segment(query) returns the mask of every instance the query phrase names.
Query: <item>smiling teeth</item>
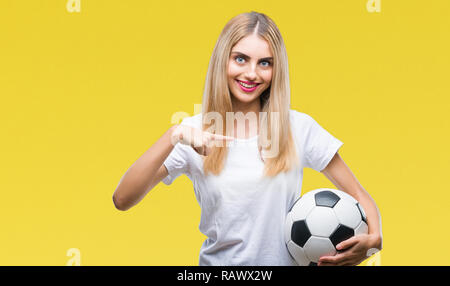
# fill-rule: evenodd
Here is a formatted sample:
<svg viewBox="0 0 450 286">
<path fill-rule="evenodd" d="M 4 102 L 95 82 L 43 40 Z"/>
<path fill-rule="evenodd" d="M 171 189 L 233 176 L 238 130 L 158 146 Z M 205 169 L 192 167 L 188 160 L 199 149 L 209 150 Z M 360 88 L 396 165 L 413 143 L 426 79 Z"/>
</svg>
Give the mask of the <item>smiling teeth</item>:
<svg viewBox="0 0 450 286">
<path fill-rule="evenodd" d="M 248 88 L 252 88 L 256 86 L 258 84 L 249 85 L 244 83 L 240 81 L 238 81 L 239 83 L 240 84 L 245 87 Z"/>
</svg>

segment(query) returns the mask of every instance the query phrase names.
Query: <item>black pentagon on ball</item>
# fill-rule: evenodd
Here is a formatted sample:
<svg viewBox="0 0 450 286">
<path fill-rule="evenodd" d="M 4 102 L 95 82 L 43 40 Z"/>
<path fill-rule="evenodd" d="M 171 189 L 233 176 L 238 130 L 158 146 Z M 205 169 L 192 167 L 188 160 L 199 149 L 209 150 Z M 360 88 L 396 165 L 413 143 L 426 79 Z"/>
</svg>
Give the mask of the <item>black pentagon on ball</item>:
<svg viewBox="0 0 450 286">
<path fill-rule="evenodd" d="M 303 247 L 307 241 L 311 236 L 311 234 L 306 224 L 306 220 L 302 220 L 298 221 L 295 221 L 292 226 L 291 233 L 291 237 L 292 241 L 298 245 L 298 246 Z"/>
<path fill-rule="evenodd" d="M 343 241 L 348 239 L 354 236 L 355 234 L 353 229 L 341 224 L 338 227 L 330 237 L 329 239 L 330 239 L 332 243 L 335 247 L 340 243 Z"/>
<path fill-rule="evenodd" d="M 322 191 L 315 194 L 315 201 L 317 206 L 320 206 L 333 208 L 340 199 L 336 194 L 330 191 Z"/>
<path fill-rule="evenodd" d="M 367 224 L 367 220 L 366 215 L 362 207 L 358 202 L 357 205 L 357 206 L 359 210 L 363 221 Z"/>
</svg>

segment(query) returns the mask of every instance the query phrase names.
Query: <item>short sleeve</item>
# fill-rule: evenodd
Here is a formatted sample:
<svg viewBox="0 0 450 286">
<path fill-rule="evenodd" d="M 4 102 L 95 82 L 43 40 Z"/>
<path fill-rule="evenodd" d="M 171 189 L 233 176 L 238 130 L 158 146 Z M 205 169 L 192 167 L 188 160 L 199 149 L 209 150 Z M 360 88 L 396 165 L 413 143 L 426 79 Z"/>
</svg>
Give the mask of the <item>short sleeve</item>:
<svg viewBox="0 0 450 286">
<path fill-rule="evenodd" d="M 186 150 L 189 146 L 179 143 L 175 145 L 175 146 L 169 155 L 163 163 L 167 169 L 169 175 L 162 179 L 164 184 L 169 185 L 178 177 L 183 174 L 188 174 L 189 166 L 188 150 Z"/>
<path fill-rule="evenodd" d="M 178 177 L 183 174 L 189 175 L 190 165 L 191 160 L 190 159 L 190 146 L 181 143 L 177 143 L 174 147 L 171 152 L 163 163 L 168 171 L 168 176 L 162 179 L 162 182 L 167 185 L 169 185 Z M 185 118 L 180 124 L 187 125 L 191 125 L 189 118 Z"/>
<path fill-rule="evenodd" d="M 332 135 L 315 121 L 311 116 L 307 115 L 308 121 L 309 129 L 306 136 L 304 149 L 305 159 L 305 167 L 308 167 L 320 172 L 325 169 L 328 164 L 342 145 L 344 144 Z"/>
</svg>

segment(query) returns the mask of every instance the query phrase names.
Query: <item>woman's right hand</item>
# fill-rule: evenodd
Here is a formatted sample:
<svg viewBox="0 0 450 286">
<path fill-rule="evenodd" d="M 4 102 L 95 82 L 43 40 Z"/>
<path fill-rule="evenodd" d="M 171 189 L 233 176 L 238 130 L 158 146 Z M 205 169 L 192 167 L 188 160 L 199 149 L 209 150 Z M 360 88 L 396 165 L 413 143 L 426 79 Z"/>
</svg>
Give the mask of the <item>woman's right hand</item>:
<svg viewBox="0 0 450 286">
<path fill-rule="evenodd" d="M 197 153 L 204 156 L 208 156 L 211 152 L 213 146 L 219 146 L 217 147 L 225 146 L 226 142 L 234 140 L 234 137 L 220 135 L 204 131 L 200 129 L 185 125 L 178 124 L 178 125 L 174 127 L 171 138 L 171 141 L 174 146 L 179 143 L 191 146 Z"/>
</svg>

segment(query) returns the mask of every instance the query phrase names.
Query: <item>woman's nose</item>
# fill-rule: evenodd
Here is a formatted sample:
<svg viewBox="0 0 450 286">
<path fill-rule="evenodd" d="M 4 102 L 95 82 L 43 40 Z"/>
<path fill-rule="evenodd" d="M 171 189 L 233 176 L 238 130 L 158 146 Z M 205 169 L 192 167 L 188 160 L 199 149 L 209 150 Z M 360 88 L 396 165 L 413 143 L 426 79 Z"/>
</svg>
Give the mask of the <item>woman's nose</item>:
<svg viewBox="0 0 450 286">
<path fill-rule="evenodd" d="M 256 78 L 256 66 L 254 65 L 249 65 L 249 66 L 245 74 L 246 78 L 250 81 L 254 81 Z"/>
</svg>

